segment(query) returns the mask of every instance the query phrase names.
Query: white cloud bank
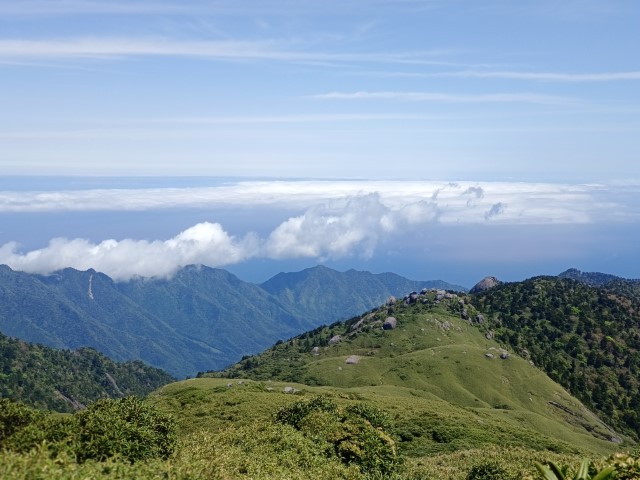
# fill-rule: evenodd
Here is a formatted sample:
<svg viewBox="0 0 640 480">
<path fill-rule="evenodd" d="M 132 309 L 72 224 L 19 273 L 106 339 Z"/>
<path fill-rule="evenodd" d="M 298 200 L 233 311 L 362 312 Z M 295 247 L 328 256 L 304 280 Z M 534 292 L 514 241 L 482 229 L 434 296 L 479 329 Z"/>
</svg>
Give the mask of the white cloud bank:
<svg viewBox="0 0 640 480">
<path fill-rule="evenodd" d="M 52 239 L 47 247 L 25 253 L 18 253 L 16 244 L 12 242 L 0 247 L 0 263 L 7 264 L 13 269 L 34 273 L 48 273 L 68 267 L 84 270 L 92 268 L 105 273 L 117 280 L 126 280 L 134 276 L 159 277 L 169 276 L 182 266 L 193 264 L 202 264 L 220 266 L 241 262 L 256 252 L 256 238 L 251 234 L 239 240 L 231 236 L 218 224 L 205 222 L 196 225 L 165 241 L 151 241 L 126 239 L 118 241 L 111 239 L 95 244 L 83 239 L 70 240 L 62 238 Z"/>
<path fill-rule="evenodd" d="M 269 234 L 261 238 L 251 231 L 240 237 L 230 235 L 220 224 L 205 222 L 194 225 L 168 240 L 109 239 L 96 244 L 84 239 L 54 239 L 44 248 L 22 253 L 14 241 L 0 247 L 0 263 L 26 272 L 49 273 L 69 266 L 82 270 L 94 268 L 118 280 L 126 280 L 134 276 L 169 276 L 182 266 L 194 263 L 220 267 L 256 258 L 283 259 L 301 258 L 332 259 L 354 256 L 371 257 L 382 240 L 393 239 L 395 235 L 410 235 L 438 224 L 451 225 L 521 225 L 586 224 L 601 221 L 638 220 L 639 216 L 638 187 L 622 187 L 627 204 L 616 203 L 604 186 L 505 183 L 365 182 L 308 181 L 304 182 L 243 182 L 227 186 L 195 189 L 97 190 L 37 193 L 31 192 L 0 192 L 0 211 L 44 211 L 67 210 L 150 209 L 184 207 L 270 206 L 276 209 L 296 205 L 300 212 L 275 226 Z"/>
</svg>

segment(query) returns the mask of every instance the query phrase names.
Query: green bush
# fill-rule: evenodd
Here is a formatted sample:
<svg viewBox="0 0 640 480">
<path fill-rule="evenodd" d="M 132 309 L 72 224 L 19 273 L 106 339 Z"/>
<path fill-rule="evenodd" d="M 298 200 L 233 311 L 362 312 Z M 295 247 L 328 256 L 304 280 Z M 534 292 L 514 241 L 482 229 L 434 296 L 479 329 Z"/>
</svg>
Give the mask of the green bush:
<svg viewBox="0 0 640 480">
<path fill-rule="evenodd" d="M 6 440 L 16 432 L 22 429 L 36 421 L 41 419 L 46 415 L 45 412 L 35 410 L 24 405 L 8 399 L 0 399 L 0 446 L 4 446 Z"/>
<path fill-rule="evenodd" d="M 473 466 L 467 475 L 466 480 L 514 480 L 514 477 L 509 474 L 503 467 L 494 462 L 485 463 Z"/>
<path fill-rule="evenodd" d="M 53 458 L 64 452 L 70 455 L 74 455 L 76 448 L 76 439 L 78 424 L 76 418 L 70 415 L 63 415 L 45 414 L 33 422 L 17 431 L 6 440 L 4 444 L 5 448 L 16 452 L 25 453 L 43 444 Z"/>
<path fill-rule="evenodd" d="M 548 462 L 544 465 L 536 462 L 536 464 L 540 477 L 546 480 L 608 480 L 613 478 L 617 478 L 615 467 L 609 465 L 597 472 L 588 460 L 584 460 L 580 465 L 577 471 L 572 476 L 568 466 L 561 467 L 552 462 Z M 631 477 L 636 479 L 639 477 Z"/>
<path fill-rule="evenodd" d="M 640 451 L 635 451 L 630 454 L 620 453 L 613 454 L 606 462 L 607 465 L 615 468 L 615 480 L 635 480 L 640 479 Z"/>
<path fill-rule="evenodd" d="M 176 426 L 172 419 L 134 397 L 128 397 L 116 400 L 99 400 L 76 415 L 78 421 L 77 454 L 78 461 L 82 462 L 88 459 L 103 460 L 113 457 L 120 457 L 131 462 L 158 457 L 167 458 L 173 451 L 176 441 Z"/>
<path fill-rule="evenodd" d="M 389 432 L 390 422 L 386 414 L 372 406 L 365 404 L 356 404 L 341 409 L 333 400 L 326 396 L 318 396 L 308 401 L 300 401 L 277 411 L 275 417 L 278 422 L 292 426 L 308 437 L 325 446 L 326 456 L 336 457 L 346 465 L 356 465 L 363 473 L 375 475 L 388 475 L 396 471 L 400 464 L 395 441 Z"/>
<path fill-rule="evenodd" d="M 129 397 L 116 400 L 104 399 L 73 415 L 60 415 L 34 410 L 21 404 L 5 401 L 0 402 L 0 446 L 15 452 L 25 453 L 43 445 L 53 458 L 63 452 L 76 458 L 79 463 L 90 459 L 100 461 L 115 457 L 132 463 L 136 461 L 154 458 L 167 458 L 173 451 L 176 441 L 176 426 L 172 419 L 134 397 Z"/>
</svg>

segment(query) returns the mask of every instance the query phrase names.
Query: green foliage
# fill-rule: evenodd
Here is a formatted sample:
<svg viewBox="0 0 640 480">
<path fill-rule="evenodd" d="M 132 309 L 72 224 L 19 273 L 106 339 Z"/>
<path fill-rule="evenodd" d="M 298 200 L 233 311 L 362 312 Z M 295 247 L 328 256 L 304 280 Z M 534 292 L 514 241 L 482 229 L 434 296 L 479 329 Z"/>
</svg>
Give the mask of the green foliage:
<svg viewBox="0 0 640 480">
<path fill-rule="evenodd" d="M 0 446 L 16 432 L 26 427 L 32 423 L 45 416 L 45 413 L 35 410 L 24 405 L 2 397 L 0 400 Z"/>
<path fill-rule="evenodd" d="M 173 451 L 177 440 L 175 423 L 169 416 L 133 397 L 114 400 L 106 399 L 94 403 L 84 410 L 73 415 L 59 415 L 35 411 L 25 406 L 2 401 L 2 411 L 0 429 L 3 433 L 0 443 L 0 447 L 16 452 L 26 453 L 44 444 L 52 457 L 64 453 L 74 456 L 79 463 L 89 460 L 103 461 L 113 457 L 132 462 L 157 458 L 168 458 Z"/>
<path fill-rule="evenodd" d="M 481 464 L 473 466 L 467 475 L 466 480 L 516 480 L 507 470 L 495 462 L 486 462 Z"/>
<path fill-rule="evenodd" d="M 602 287 L 589 286 L 577 281 L 552 277 L 537 277 L 523 282 L 507 283 L 470 297 L 475 307 L 485 313 L 486 322 L 485 329 L 494 331 L 496 339 L 518 352 L 526 352 L 533 362 L 616 429 L 637 439 L 640 428 L 640 296 L 633 292 L 634 284 L 611 282 Z"/>
<path fill-rule="evenodd" d="M 611 477 L 617 480 L 636 480 L 640 479 L 640 456 L 637 450 L 630 453 L 615 453 L 608 458 L 605 462 L 601 462 L 598 466 L 603 469 L 609 467 L 615 469 L 615 476 Z"/>
<path fill-rule="evenodd" d="M 568 467 L 558 467 L 554 462 L 549 462 L 545 465 L 539 463 L 535 464 L 541 476 L 545 480 L 607 480 L 615 478 L 615 467 L 612 466 L 608 466 L 599 471 L 591 472 L 589 460 L 583 460 L 576 472 L 571 476 Z"/>
<path fill-rule="evenodd" d="M 77 414 L 79 430 L 77 441 L 77 455 L 79 462 L 89 459 L 102 460 L 117 456 L 132 462 L 152 458 L 167 458 L 172 452 L 176 442 L 175 423 L 171 418 L 133 397 L 114 400 L 100 400 Z"/>
<path fill-rule="evenodd" d="M 389 475 L 398 469 L 400 462 L 395 442 L 390 433 L 383 429 L 382 424 L 390 425 L 387 417 L 373 406 L 353 406 L 349 408 L 341 408 L 327 396 L 321 395 L 309 400 L 303 400 L 278 410 L 275 415 L 277 421 L 291 426 L 302 432 L 308 437 L 327 444 L 327 454 L 336 457 L 348 465 L 356 465 L 366 474 Z"/>
<path fill-rule="evenodd" d="M 138 361 L 122 363 L 114 362 L 102 354 L 90 348 L 83 348 L 75 351 L 59 350 L 25 342 L 0 334 L 0 397 L 9 398 L 38 408 L 55 410 L 61 412 L 70 412 L 100 398 L 115 398 L 130 395 L 143 396 L 175 379 L 163 371 L 148 366 Z"/>
</svg>

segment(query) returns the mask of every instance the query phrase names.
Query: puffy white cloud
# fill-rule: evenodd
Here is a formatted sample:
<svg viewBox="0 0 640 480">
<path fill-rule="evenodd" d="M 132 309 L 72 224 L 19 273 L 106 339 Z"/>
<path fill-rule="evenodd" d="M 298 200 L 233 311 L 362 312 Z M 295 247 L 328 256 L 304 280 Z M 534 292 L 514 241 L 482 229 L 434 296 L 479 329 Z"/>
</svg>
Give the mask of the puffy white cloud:
<svg viewBox="0 0 640 480">
<path fill-rule="evenodd" d="M 265 245 L 265 253 L 268 257 L 277 258 L 311 257 L 326 258 L 342 257 L 358 251 L 365 256 L 370 256 L 373 252 L 379 236 L 394 227 L 390 209 L 382 204 L 378 194 L 369 194 L 362 196 L 349 198 L 343 201 L 336 201 L 312 207 L 302 215 L 288 219 L 271 233 Z"/>
<path fill-rule="evenodd" d="M 158 240 L 154 241 L 125 239 L 120 241 L 109 239 L 96 244 L 84 239 L 71 239 L 57 238 L 50 241 L 47 247 L 25 253 L 19 253 L 17 244 L 12 242 L 0 247 L 0 263 L 6 264 L 17 270 L 36 273 L 48 273 L 68 267 L 84 270 L 91 268 L 106 273 L 116 280 L 125 280 L 135 276 L 169 276 L 182 266 L 190 264 L 202 264 L 222 266 L 243 261 L 258 250 L 257 239 L 251 234 L 242 239 L 236 239 L 225 232 L 219 224 L 211 223 L 200 223 L 182 232 L 173 238 L 165 241 Z"/>
</svg>

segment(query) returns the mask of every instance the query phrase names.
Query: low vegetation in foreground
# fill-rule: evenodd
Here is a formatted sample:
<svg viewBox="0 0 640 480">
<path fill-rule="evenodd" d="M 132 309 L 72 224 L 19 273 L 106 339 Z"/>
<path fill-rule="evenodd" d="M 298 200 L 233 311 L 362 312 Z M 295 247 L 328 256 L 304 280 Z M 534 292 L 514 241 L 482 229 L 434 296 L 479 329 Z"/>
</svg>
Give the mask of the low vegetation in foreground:
<svg viewBox="0 0 640 480">
<path fill-rule="evenodd" d="M 275 382 L 266 383 L 243 380 L 194 379 L 167 386 L 143 402 L 132 398 L 98 401 L 84 411 L 72 415 L 45 413 L 5 400 L 0 403 L 0 478 L 69 480 L 93 478 L 126 479 L 291 479 L 437 479 L 468 480 L 497 479 L 546 479 L 535 465 L 553 462 L 566 478 L 592 478 L 607 466 L 613 466 L 622 480 L 640 478 L 640 459 L 623 453 L 611 456 L 574 448 L 564 452 L 523 446 L 507 447 L 489 442 L 470 448 L 430 455 L 415 455 L 405 451 L 398 426 L 402 421 L 400 410 L 388 411 L 382 407 L 385 401 L 363 391 L 348 391 Z M 589 477 L 577 477 L 581 461 L 586 458 L 589 462 Z"/>
</svg>

